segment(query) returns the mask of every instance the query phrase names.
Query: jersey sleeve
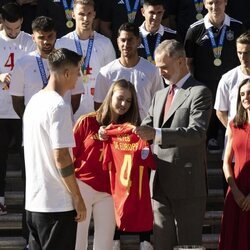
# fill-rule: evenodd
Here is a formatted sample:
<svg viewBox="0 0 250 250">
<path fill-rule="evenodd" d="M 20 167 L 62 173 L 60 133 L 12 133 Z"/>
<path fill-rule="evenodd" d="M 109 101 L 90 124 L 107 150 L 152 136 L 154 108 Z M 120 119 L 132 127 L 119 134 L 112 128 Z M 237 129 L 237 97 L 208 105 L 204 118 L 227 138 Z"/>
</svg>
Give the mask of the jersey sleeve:
<svg viewBox="0 0 250 250">
<path fill-rule="evenodd" d="M 65 105 L 60 105 L 52 111 L 51 127 L 49 132 L 53 149 L 57 149 L 61 148 L 70 147 L 70 148 L 75 146 L 75 142 L 73 134 L 73 129 L 71 117 L 71 109 L 70 105 L 69 105 L 63 104 Z"/>
<path fill-rule="evenodd" d="M 222 77 L 219 83 L 217 88 L 215 101 L 214 108 L 215 110 L 222 111 L 228 111 L 229 109 L 229 91 L 228 86 L 226 82 L 224 77 Z"/>
<path fill-rule="evenodd" d="M 24 75 L 24 70 L 22 70 L 21 64 L 20 60 L 18 60 L 15 65 L 13 70 L 11 74 L 11 79 L 9 93 L 14 96 L 24 96 L 24 86 L 25 82 Z"/>
<path fill-rule="evenodd" d="M 94 101 L 98 103 L 102 103 L 104 100 L 108 91 L 110 86 L 109 87 L 109 82 L 105 75 L 103 74 L 102 69 L 101 69 L 97 76 L 95 88 L 94 97 Z"/>
</svg>

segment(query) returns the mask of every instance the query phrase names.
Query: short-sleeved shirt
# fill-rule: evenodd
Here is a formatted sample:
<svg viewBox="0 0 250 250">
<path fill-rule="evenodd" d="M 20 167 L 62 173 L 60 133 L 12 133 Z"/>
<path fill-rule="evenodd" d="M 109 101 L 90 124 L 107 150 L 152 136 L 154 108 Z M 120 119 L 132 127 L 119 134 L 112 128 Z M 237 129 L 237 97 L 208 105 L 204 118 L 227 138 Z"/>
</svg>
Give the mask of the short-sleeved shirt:
<svg viewBox="0 0 250 250">
<path fill-rule="evenodd" d="M 241 35 L 245 29 L 243 25 L 240 21 L 234 19 L 225 14 L 225 17 L 223 25 L 220 29 L 213 27 L 209 20 L 207 15 L 202 19 L 198 21 L 191 25 L 187 33 L 185 41 L 185 48 L 187 57 L 193 59 L 194 75 L 195 78 L 203 83 L 208 87 L 209 87 L 215 97 L 217 86 L 220 79 L 223 74 L 235 67 L 239 64 L 236 48 L 236 41 L 237 37 Z M 214 66 L 214 60 L 215 58 L 213 52 L 207 29 L 211 27 L 213 32 L 215 35 L 215 39 L 217 44 L 224 26 L 226 26 L 226 30 L 223 48 L 220 59 L 221 59 L 222 63 L 220 66 Z"/>
<path fill-rule="evenodd" d="M 108 38 L 94 31 L 94 41 L 90 59 L 89 68 L 87 76 L 87 81 L 82 78 L 82 84 L 84 88 L 84 93 L 81 98 L 81 102 L 79 107 L 74 116 L 76 120 L 82 115 L 94 111 L 94 103 L 93 98 L 97 76 L 101 68 L 107 64 L 115 59 L 115 51 L 111 42 Z M 67 48 L 80 54 L 76 47 L 75 38 L 77 36 L 75 31 L 68 34 L 60 39 L 58 39 L 55 46 L 58 48 Z M 79 40 L 80 42 L 82 52 L 84 58 L 86 57 L 89 39 L 84 40 Z"/>
<path fill-rule="evenodd" d="M 14 96 L 24 96 L 24 101 L 25 105 L 27 105 L 32 96 L 40 90 L 45 86 L 43 82 L 38 64 L 36 58 L 38 54 L 35 50 L 19 59 L 16 64 L 13 71 L 10 86 L 10 94 Z M 76 85 L 74 89 L 66 92 L 64 98 L 67 103 L 71 103 L 71 95 L 74 95 L 83 93 L 83 88 L 80 77 L 79 77 Z M 49 72 L 48 63 L 47 59 L 43 58 L 42 59 L 46 76 L 49 77 Z"/>
<path fill-rule="evenodd" d="M 95 92 L 94 97 L 94 101 L 98 103 L 102 103 L 109 89 L 113 82 L 120 79 L 124 79 L 134 84 L 137 95 L 140 114 L 142 119 L 146 116 L 155 92 L 163 88 L 163 84 L 157 68 L 151 63 L 144 58 L 140 58 L 140 59 L 136 66 L 129 68 L 123 66 L 119 61 L 119 58 L 113 61 L 107 65 L 101 68 L 100 72 L 97 77 Z"/>
<path fill-rule="evenodd" d="M 32 97 L 25 110 L 23 118 L 23 134 L 25 162 L 26 176 L 26 195 L 25 206 L 26 210 L 34 212 L 60 212 L 73 210 L 72 198 L 70 193 L 63 182 L 62 178 L 56 166 L 53 151 L 54 149 L 67 148 L 71 148 L 75 146 L 71 116 L 71 108 L 69 104 L 66 104 L 62 97 L 56 91 L 51 91 L 41 90 Z"/>
<path fill-rule="evenodd" d="M 0 74 L 4 73 L 8 73 L 12 72 L 17 60 L 35 48 L 31 35 L 21 31 L 15 39 L 8 38 L 5 34 L 3 29 L 0 33 Z M 5 88 L 5 83 L 0 82 L 0 118 L 7 119 L 19 119 L 19 117 L 13 109 L 11 97 L 8 88 Z"/>
<path fill-rule="evenodd" d="M 92 112 L 92 114 L 80 117 L 75 125 L 74 129 L 74 133 L 76 145 L 73 149 L 74 159 L 75 172 L 76 178 L 82 181 L 90 186 L 97 191 L 102 192 L 111 193 L 110 189 L 109 172 L 103 169 L 103 141 L 100 140 L 98 133 L 100 126 L 96 119 L 96 114 Z"/>
<path fill-rule="evenodd" d="M 155 169 L 156 166 L 150 148 L 149 144 L 141 139 L 135 134 L 132 131 L 134 127 L 130 124 L 126 123 L 121 125 L 111 125 L 106 128 L 106 132 L 109 137 L 109 140 L 104 142 L 104 168 L 110 170 L 111 191 L 114 199 L 115 213 L 117 225 L 120 230 L 131 232 L 137 232 L 148 231 L 152 229 L 153 218 L 149 188 L 148 168 Z"/>
<path fill-rule="evenodd" d="M 233 119 L 236 114 L 236 112 L 238 88 L 241 82 L 245 79 L 246 79 L 250 78 L 250 75 L 245 75 L 242 71 L 239 65 L 237 67 L 231 70 L 222 76 L 222 77 L 218 85 L 214 107 L 216 110 L 223 111 L 227 111 L 228 113 L 228 119 L 229 121 Z"/>
<path fill-rule="evenodd" d="M 154 58 L 154 52 L 156 48 L 156 44 L 158 46 L 160 42 L 161 42 L 167 39 L 173 39 L 180 40 L 177 34 L 177 32 L 169 28 L 162 25 L 161 25 L 156 33 L 152 34 L 145 30 L 145 22 L 138 28 L 140 29 L 141 39 L 142 42 L 138 48 L 138 52 L 139 56 L 143 57 L 143 58 L 147 59 L 147 56 L 145 47 L 147 43 L 150 51 L 150 55 Z M 144 39 L 146 39 L 146 44 L 145 45 L 145 41 Z M 160 38 L 160 39 L 158 38 L 159 36 Z"/>
</svg>

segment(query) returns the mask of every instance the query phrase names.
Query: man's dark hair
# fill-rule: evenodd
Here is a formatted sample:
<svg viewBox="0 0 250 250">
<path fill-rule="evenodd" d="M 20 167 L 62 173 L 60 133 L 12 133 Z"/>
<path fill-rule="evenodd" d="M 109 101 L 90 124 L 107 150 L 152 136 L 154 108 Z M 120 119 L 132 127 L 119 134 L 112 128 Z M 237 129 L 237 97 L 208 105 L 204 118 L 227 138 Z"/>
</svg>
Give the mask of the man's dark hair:
<svg viewBox="0 0 250 250">
<path fill-rule="evenodd" d="M 44 16 L 40 16 L 38 17 L 32 21 L 32 32 L 39 31 L 49 32 L 50 31 L 56 31 L 55 24 L 52 18 Z"/>
<path fill-rule="evenodd" d="M 61 49 L 53 50 L 48 56 L 48 61 L 49 67 L 52 71 L 59 70 L 65 67 L 66 66 L 70 66 L 70 65 L 74 66 L 78 66 L 80 61 L 82 60 L 82 56 L 73 51 L 70 50 L 65 48 L 59 48 Z"/>
<path fill-rule="evenodd" d="M 143 5 L 147 6 L 152 5 L 152 6 L 161 5 L 165 8 L 164 9 L 166 8 L 166 4 L 164 0 L 144 0 Z"/>
<path fill-rule="evenodd" d="M 139 28 L 138 26 L 132 23 L 126 23 L 122 24 L 118 30 L 118 37 L 119 37 L 121 32 L 124 31 L 133 33 L 135 36 L 139 38 L 140 37 Z"/>
<path fill-rule="evenodd" d="M 23 18 L 22 10 L 20 5 L 16 3 L 8 3 L 4 5 L 3 4 L 1 11 L 2 19 L 12 23 L 17 22 L 18 20 Z"/>
</svg>

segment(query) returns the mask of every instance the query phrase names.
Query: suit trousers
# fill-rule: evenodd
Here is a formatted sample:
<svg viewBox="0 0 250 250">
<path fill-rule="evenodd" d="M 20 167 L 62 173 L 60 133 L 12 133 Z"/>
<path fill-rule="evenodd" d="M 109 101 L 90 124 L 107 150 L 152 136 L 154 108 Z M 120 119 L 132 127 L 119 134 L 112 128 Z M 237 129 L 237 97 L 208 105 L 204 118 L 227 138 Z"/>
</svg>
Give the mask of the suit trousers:
<svg viewBox="0 0 250 250">
<path fill-rule="evenodd" d="M 33 212 L 27 211 L 26 216 L 27 224 L 30 232 L 29 239 L 29 249 L 32 250 L 74 250 L 75 248 L 77 222 L 75 221 L 76 211 L 72 209 L 72 211 L 63 212 L 47 213 Z"/>
<path fill-rule="evenodd" d="M 177 245 L 202 245 L 202 229 L 204 217 L 206 206 L 206 197 L 202 197 L 187 199 L 170 199 L 165 197 L 160 201 L 153 200 L 154 218 L 154 250 L 173 250 L 173 247 Z"/>
</svg>

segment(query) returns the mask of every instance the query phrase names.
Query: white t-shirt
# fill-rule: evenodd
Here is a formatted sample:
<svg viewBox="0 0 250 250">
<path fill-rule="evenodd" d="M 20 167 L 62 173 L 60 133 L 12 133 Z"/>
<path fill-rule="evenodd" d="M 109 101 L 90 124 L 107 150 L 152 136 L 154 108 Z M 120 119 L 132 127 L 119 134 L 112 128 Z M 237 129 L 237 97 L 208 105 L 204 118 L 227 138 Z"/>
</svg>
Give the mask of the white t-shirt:
<svg viewBox="0 0 250 250">
<path fill-rule="evenodd" d="M 6 36 L 3 30 L 0 33 L 0 74 L 4 73 L 8 73 L 12 71 L 17 60 L 21 57 L 33 50 L 34 50 L 35 46 L 32 39 L 31 35 L 22 31 L 18 35 L 14 40 Z M 19 119 L 19 117 L 16 113 L 13 108 L 11 97 L 8 89 L 4 90 L 5 83 L 0 82 L 0 118 L 7 119 Z"/>
<path fill-rule="evenodd" d="M 138 102 L 141 119 L 145 118 L 146 116 L 155 92 L 163 88 L 163 84 L 157 68 L 152 63 L 141 57 L 137 65 L 131 68 L 124 67 L 119 61 L 119 58 L 113 61 L 107 65 L 101 68 L 100 72 L 97 77 L 95 92 L 94 97 L 94 101 L 98 103 L 102 103 L 109 89 L 113 82 L 120 79 L 125 79 L 130 82 L 134 84 L 138 99 Z"/>
<path fill-rule="evenodd" d="M 71 148 L 75 146 L 71 116 L 71 108 L 57 92 L 41 90 L 33 96 L 26 107 L 23 118 L 23 134 L 25 161 L 26 177 L 26 202 L 25 206 L 26 210 L 36 212 L 56 212 L 69 211 L 73 209 L 72 198 L 63 182 L 61 177 L 56 167 L 53 152 L 54 149 L 65 148 Z"/>
<path fill-rule="evenodd" d="M 104 66 L 110 62 L 115 59 L 115 51 L 111 42 L 108 38 L 94 31 L 94 41 L 89 65 L 90 69 L 90 73 L 88 76 L 88 80 L 82 81 L 84 88 L 84 95 L 82 95 L 80 107 L 74 115 L 75 119 L 77 119 L 82 115 L 94 111 L 94 107 L 93 96 L 95 88 L 97 74 L 100 72 L 100 68 Z M 67 48 L 78 53 L 75 42 L 74 35 L 75 31 L 69 33 L 63 37 L 57 40 L 56 44 L 56 48 Z M 85 40 L 80 40 L 81 50 L 82 48 L 83 57 L 85 57 L 87 51 L 89 39 Z"/>
<path fill-rule="evenodd" d="M 222 111 L 228 111 L 228 121 L 232 120 L 236 114 L 238 88 L 241 82 L 245 79 L 250 78 L 250 75 L 245 75 L 240 68 L 240 66 L 237 66 L 223 75 L 218 85 L 214 107 L 215 110 Z"/>
<path fill-rule="evenodd" d="M 17 61 L 12 73 L 12 76 L 10 85 L 10 89 L 9 91 L 11 95 L 16 96 L 24 96 L 25 105 L 27 105 L 32 96 L 44 87 L 41 75 L 38 64 L 36 58 L 38 52 L 34 51 L 24 56 Z M 67 103 L 71 103 L 71 95 L 81 94 L 84 90 L 81 82 L 81 78 L 79 77 L 74 89 L 69 91 L 65 94 L 64 98 Z M 42 58 L 43 63 L 45 72 L 47 77 L 49 76 L 49 72 L 48 63 L 47 59 Z"/>
</svg>

